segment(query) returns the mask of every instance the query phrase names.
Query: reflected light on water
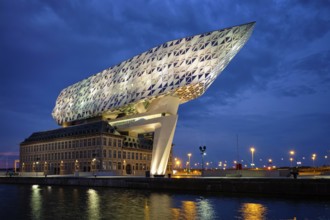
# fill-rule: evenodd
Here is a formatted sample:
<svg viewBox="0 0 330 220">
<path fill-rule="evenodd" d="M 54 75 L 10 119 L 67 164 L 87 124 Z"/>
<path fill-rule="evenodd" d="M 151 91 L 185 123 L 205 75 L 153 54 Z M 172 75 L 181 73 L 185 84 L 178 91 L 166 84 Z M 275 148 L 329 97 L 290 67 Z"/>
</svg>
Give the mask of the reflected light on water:
<svg viewBox="0 0 330 220">
<path fill-rule="evenodd" d="M 185 218 L 188 219 L 196 219 L 197 215 L 196 217 L 196 203 L 192 201 L 183 201 L 182 203 L 182 207 L 181 220 L 183 216 Z"/>
<path fill-rule="evenodd" d="M 165 219 L 173 219 L 171 218 L 172 214 L 171 212 L 172 204 L 172 199 L 169 195 L 165 194 L 153 194 L 150 196 L 149 203 L 150 204 L 148 207 L 149 212 L 148 216 L 150 216 L 150 219 L 156 219 L 161 217 Z"/>
<path fill-rule="evenodd" d="M 199 215 L 201 218 L 202 219 L 215 219 L 216 217 L 214 209 L 209 200 L 202 198 L 204 199 L 200 199 L 197 203 Z"/>
<path fill-rule="evenodd" d="M 41 204 L 42 204 L 40 191 L 42 190 L 39 187 L 39 185 L 32 185 L 32 191 L 30 204 L 32 213 L 33 219 L 41 219 Z"/>
<path fill-rule="evenodd" d="M 172 219 L 180 219 L 180 209 L 178 208 L 173 208 L 171 209 L 172 215 Z"/>
<path fill-rule="evenodd" d="M 146 198 L 144 201 L 145 202 L 144 209 L 144 215 L 146 220 L 149 220 L 150 218 L 149 212 L 150 213 L 148 202 Z"/>
<path fill-rule="evenodd" d="M 89 219 L 99 219 L 100 217 L 100 199 L 98 194 L 96 190 L 92 189 L 90 189 L 87 191 L 88 197 L 88 213 Z"/>
<path fill-rule="evenodd" d="M 243 219 L 247 220 L 251 220 L 266 219 L 267 209 L 264 205 L 255 203 L 243 203 L 241 207 L 240 211 L 242 215 Z"/>
<path fill-rule="evenodd" d="M 160 220 L 164 219 L 179 220 L 194 219 L 198 220 L 215 219 L 288 219 L 292 220 L 297 219 L 329 219 L 330 214 L 329 201 L 306 201 L 283 199 L 228 197 L 220 196 L 182 194 L 178 193 L 155 192 L 144 190 L 114 189 L 105 187 L 101 187 L 96 189 L 83 187 L 72 187 L 32 185 L 0 184 L 0 206 L 0 220 L 13 219 L 34 219 L 38 220 L 49 219 L 82 219 L 124 219 Z"/>
</svg>

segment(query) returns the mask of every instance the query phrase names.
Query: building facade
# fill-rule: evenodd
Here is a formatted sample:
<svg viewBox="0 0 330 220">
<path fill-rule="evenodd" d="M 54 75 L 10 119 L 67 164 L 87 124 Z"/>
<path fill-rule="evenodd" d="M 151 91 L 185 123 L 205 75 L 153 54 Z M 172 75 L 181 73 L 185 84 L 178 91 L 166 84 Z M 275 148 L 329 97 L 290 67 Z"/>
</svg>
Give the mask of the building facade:
<svg viewBox="0 0 330 220">
<path fill-rule="evenodd" d="M 89 172 L 107 175 L 144 175 L 150 168 L 152 153 L 152 133 L 141 135 L 137 138 L 124 135 L 119 133 L 105 121 L 96 122 L 79 125 L 42 132 L 38 132 L 34 133 L 21 144 L 20 151 L 20 157 L 22 172 L 42 172 L 45 174 L 58 174 L 62 175 L 69 174 L 73 174 L 76 172 Z M 171 172 L 171 161 L 166 171 Z"/>
<path fill-rule="evenodd" d="M 140 54 L 78 82 L 62 90 L 57 99 L 52 115 L 56 122 L 65 128 L 53 131 L 36 133 L 22 143 L 21 160 L 24 170 L 38 170 L 42 160 L 47 171 L 57 173 L 66 173 L 75 170 L 109 170 L 125 174 L 150 169 L 151 174 L 155 176 L 164 176 L 168 169 L 168 163 L 171 159 L 172 143 L 178 118 L 177 114 L 179 105 L 199 97 L 204 93 L 249 39 L 253 31 L 255 22 L 244 24 L 166 42 Z M 64 132 L 71 129 L 76 129 L 78 125 L 85 126 L 97 120 L 115 129 L 113 133 L 99 132 L 69 135 L 49 137 L 45 133 Z"/>
</svg>

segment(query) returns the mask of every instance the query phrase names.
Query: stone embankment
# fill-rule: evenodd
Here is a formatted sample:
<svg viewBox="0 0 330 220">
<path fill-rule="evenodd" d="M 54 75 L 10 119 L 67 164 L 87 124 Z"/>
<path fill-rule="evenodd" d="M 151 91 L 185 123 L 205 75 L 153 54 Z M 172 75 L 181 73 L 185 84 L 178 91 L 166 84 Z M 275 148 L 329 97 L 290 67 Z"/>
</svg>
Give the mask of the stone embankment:
<svg viewBox="0 0 330 220">
<path fill-rule="evenodd" d="M 46 185 L 69 186 L 107 187 L 125 188 L 149 190 L 170 191 L 168 190 L 179 191 L 188 191 L 200 193 L 203 192 L 207 192 L 225 194 L 242 194 L 283 197 L 325 198 L 326 199 L 330 198 L 330 179 L 302 179 L 280 178 L 147 178 L 141 177 L 137 178 L 121 177 L 100 178 L 66 177 L 9 177 L 0 178 L 0 184 L 33 184 Z"/>
</svg>

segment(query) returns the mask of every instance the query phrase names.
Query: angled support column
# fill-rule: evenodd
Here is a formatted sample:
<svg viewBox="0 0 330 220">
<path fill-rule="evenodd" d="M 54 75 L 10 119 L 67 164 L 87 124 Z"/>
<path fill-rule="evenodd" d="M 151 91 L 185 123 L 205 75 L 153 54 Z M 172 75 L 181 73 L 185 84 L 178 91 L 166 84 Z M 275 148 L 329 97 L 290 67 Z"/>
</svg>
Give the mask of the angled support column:
<svg viewBox="0 0 330 220">
<path fill-rule="evenodd" d="M 177 121 L 178 117 L 177 115 L 171 115 L 169 116 L 165 116 L 160 118 L 159 123 L 155 131 L 154 138 L 152 157 L 151 166 L 151 170 L 150 170 L 152 175 L 165 175 L 172 144 L 173 139 Z"/>
<path fill-rule="evenodd" d="M 152 101 L 147 109 L 142 109 L 141 113 L 137 115 L 110 121 L 111 126 L 116 126 L 119 131 L 125 131 L 136 134 L 148 132 L 154 132 L 153 145 L 152 158 L 150 171 L 152 175 L 165 175 L 168 162 L 170 154 L 177 121 L 178 117 L 177 113 L 180 102 L 180 100 L 178 97 L 168 96 L 164 96 L 166 97 L 161 97 Z"/>
</svg>

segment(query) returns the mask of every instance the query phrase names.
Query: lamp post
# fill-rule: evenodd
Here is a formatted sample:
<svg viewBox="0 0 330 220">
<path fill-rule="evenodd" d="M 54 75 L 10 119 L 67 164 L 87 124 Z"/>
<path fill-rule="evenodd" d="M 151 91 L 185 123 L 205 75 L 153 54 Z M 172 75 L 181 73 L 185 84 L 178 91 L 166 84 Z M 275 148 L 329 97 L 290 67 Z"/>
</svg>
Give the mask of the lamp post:
<svg viewBox="0 0 330 220">
<path fill-rule="evenodd" d="M 251 167 L 253 168 L 254 166 L 254 156 L 255 148 L 253 147 L 250 148 L 252 159 Z"/>
<path fill-rule="evenodd" d="M 316 154 L 313 154 L 312 157 L 313 162 L 313 166 L 315 169 L 315 164 Z"/>
<path fill-rule="evenodd" d="M 179 170 L 180 168 L 181 161 L 180 160 L 176 160 L 175 164 L 176 162 L 176 166 Z"/>
<path fill-rule="evenodd" d="M 289 153 L 291 157 L 290 156 L 291 167 L 292 167 L 295 153 L 295 151 L 291 150 Z"/>
<path fill-rule="evenodd" d="M 268 164 L 270 170 L 272 166 L 272 159 L 270 159 L 272 158 L 268 159 Z"/>
<path fill-rule="evenodd" d="M 189 166 L 188 173 L 190 173 L 191 167 L 190 163 L 190 159 L 192 155 L 191 153 L 186 154 L 188 155 L 188 160 Z"/>
<path fill-rule="evenodd" d="M 206 154 L 205 150 L 206 152 L 206 146 L 200 146 L 199 149 L 201 153 L 202 157 L 202 172 L 204 169 L 204 157 Z"/>
<path fill-rule="evenodd" d="M 38 166 L 40 158 L 36 158 L 36 170 L 35 168 L 36 172 L 36 176 L 38 176 Z"/>
</svg>

